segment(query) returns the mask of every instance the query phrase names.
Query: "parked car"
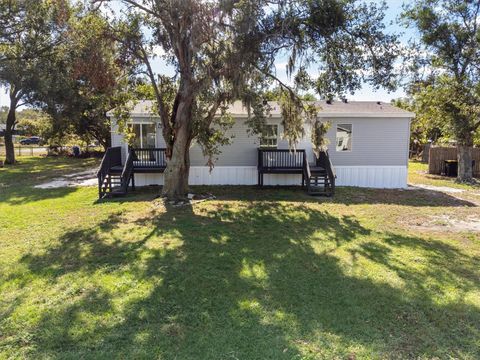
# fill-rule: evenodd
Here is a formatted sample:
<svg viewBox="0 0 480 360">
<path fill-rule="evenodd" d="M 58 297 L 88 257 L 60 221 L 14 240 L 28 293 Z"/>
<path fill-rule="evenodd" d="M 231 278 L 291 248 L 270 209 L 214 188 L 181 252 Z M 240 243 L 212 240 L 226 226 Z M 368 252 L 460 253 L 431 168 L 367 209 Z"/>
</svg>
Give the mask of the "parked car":
<svg viewBox="0 0 480 360">
<path fill-rule="evenodd" d="M 19 144 L 20 143 L 22 145 L 41 145 L 42 139 L 39 137 L 37 136 L 34 136 L 20 140 Z"/>
</svg>

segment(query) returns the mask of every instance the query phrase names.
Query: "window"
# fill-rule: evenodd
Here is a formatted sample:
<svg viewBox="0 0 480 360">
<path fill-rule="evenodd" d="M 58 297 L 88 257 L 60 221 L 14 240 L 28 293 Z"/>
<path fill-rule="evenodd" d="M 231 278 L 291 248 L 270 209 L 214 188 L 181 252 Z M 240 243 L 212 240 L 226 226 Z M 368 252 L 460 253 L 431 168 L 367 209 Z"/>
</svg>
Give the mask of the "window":
<svg viewBox="0 0 480 360">
<path fill-rule="evenodd" d="M 260 147 L 269 148 L 276 148 L 277 146 L 278 132 L 278 125 L 265 125 L 264 129 L 260 138 Z"/>
<path fill-rule="evenodd" d="M 336 151 L 342 152 L 345 151 L 351 151 L 352 149 L 352 124 L 337 124 L 336 131 Z"/>
<path fill-rule="evenodd" d="M 144 123 L 140 124 L 134 123 L 136 124 L 130 124 L 131 129 L 134 133 L 134 137 L 132 145 L 135 148 L 155 148 L 156 142 L 156 123 L 149 123 L 151 124 Z"/>
</svg>

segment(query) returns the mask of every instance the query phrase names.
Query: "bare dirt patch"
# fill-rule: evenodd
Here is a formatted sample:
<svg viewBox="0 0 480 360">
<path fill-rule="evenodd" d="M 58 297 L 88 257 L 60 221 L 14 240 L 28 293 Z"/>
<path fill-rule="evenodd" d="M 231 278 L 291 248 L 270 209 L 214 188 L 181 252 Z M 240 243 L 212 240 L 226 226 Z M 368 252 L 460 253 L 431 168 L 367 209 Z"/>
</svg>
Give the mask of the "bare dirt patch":
<svg viewBox="0 0 480 360">
<path fill-rule="evenodd" d="M 423 189 L 427 190 L 436 191 L 447 193 L 461 193 L 467 191 L 463 189 L 462 189 L 444 186 L 438 186 L 422 184 L 417 184 L 409 186 L 409 189 Z"/>
<path fill-rule="evenodd" d="M 89 186 L 94 186 L 97 184 L 96 169 L 91 169 L 86 171 L 65 175 L 54 179 L 48 182 L 33 186 L 34 188 L 45 189 L 59 188 L 66 187 Z"/>
<path fill-rule="evenodd" d="M 476 215 L 470 215 L 460 219 L 457 217 L 450 215 L 442 214 L 444 215 L 433 215 L 423 219 L 419 222 L 409 224 L 410 227 L 419 230 L 442 231 L 465 232 L 480 232 L 480 216 Z"/>
<path fill-rule="evenodd" d="M 473 206 L 480 206 L 480 191 L 477 190 L 463 189 L 445 186 L 438 186 L 423 184 L 415 184 L 413 185 L 409 185 L 408 190 L 413 191 L 423 191 L 433 198 L 444 197 L 449 197 L 456 200 L 461 201 L 469 202 Z M 446 206 L 449 204 L 445 204 Z"/>
</svg>

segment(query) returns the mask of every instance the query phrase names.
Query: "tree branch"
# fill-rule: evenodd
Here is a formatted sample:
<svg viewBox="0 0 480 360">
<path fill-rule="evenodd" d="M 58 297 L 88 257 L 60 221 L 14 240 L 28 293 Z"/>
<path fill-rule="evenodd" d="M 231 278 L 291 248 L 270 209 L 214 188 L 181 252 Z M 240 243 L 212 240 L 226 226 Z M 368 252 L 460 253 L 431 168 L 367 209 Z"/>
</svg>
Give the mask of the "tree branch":
<svg viewBox="0 0 480 360">
<path fill-rule="evenodd" d="M 168 126 L 168 115 L 166 110 L 166 106 L 163 99 L 157 84 L 154 73 L 149 60 L 148 55 L 141 44 L 140 47 L 141 57 L 147 69 L 148 78 L 149 77 L 157 99 L 160 114 L 163 126 L 165 127 Z"/>
<path fill-rule="evenodd" d="M 221 104 L 226 100 L 226 97 L 225 92 L 221 94 L 220 93 L 216 100 L 207 113 L 203 120 L 207 127 L 211 127 L 210 126 Z"/>
<path fill-rule="evenodd" d="M 288 91 L 291 97 L 296 99 L 301 105 L 303 110 L 307 111 L 302 98 L 296 94 L 294 90 L 289 86 L 284 83 L 276 76 L 269 72 L 265 72 L 260 68 L 256 65 L 254 65 L 255 68 L 262 73 L 267 76 L 274 80 L 284 89 Z"/>
<path fill-rule="evenodd" d="M 135 1 L 131 0 L 120 0 L 122 1 L 147 13 L 154 16 L 159 16 L 159 13 L 156 12 L 152 10 L 147 7 L 140 4 Z M 94 0 L 93 3 L 99 3 L 110 2 L 113 0 Z"/>
</svg>

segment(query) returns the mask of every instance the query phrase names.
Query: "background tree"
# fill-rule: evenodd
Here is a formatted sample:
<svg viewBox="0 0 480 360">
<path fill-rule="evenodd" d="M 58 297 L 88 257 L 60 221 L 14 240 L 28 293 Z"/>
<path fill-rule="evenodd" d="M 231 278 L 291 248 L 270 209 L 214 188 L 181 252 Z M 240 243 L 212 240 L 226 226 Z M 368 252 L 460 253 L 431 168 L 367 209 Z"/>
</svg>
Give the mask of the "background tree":
<svg viewBox="0 0 480 360">
<path fill-rule="evenodd" d="M 131 74 L 129 65 L 120 61 L 117 43 L 112 38 L 109 25 L 104 16 L 98 11 L 88 11 L 78 7 L 75 16 L 70 17 L 64 36 L 64 41 L 52 61 L 48 63 L 42 78 L 43 86 L 32 96 L 35 100 L 34 105 L 41 108 L 51 116 L 53 126 L 51 135 L 54 139 L 68 135 L 75 135 L 86 140 L 93 139 L 97 140 L 105 149 L 110 146 L 110 122 L 107 116 L 108 111 L 121 108 L 130 100 L 131 96 L 128 91 L 130 87 Z"/>
<path fill-rule="evenodd" d="M 384 34 L 383 6 L 368 5 L 351 0 L 305 1 L 281 1 L 277 2 L 257 0 L 232 1 L 166 0 L 122 0 L 125 7 L 122 32 L 117 35 L 123 42 L 128 55 L 141 61 L 144 73 L 150 80 L 155 92 L 156 108 L 162 123 L 163 134 L 167 148 L 167 167 L 164 174 L 163 194 L 172 199 L 184 198 L 188 190 L 189 160 L 189 148 L 195 138 L 207 156 L 218 153 L 218 144 L 228 143 L 223 130 L 232 123 L 227 111 L 228 104 L 241 99 L 249 111 L 248 123 L 255 132 L 260 132 L 268 111 L 262 95 L 275 82 L 284 92 L 282 107 L 285 135 L 292 145 L 303 135 L 305 116 L 315 117 L 316 108 L 308 107 L 297 94 L 313 88 L 321 96 L 351 92 L 359 88 L 364 81 L 390 88 L 394 87 L 393 67 L 397 42 L 395 37 Z M 155 75 L 150 62 L 152 49 L 162 48 L 163 57 L 177 71 L 173 78 Z M 287 86 L 275 76 L 275 61 L 279 54 L 288 54 L 288 71 L 294 80 L 294 86 Z M 307 71 L 312 62 L 319 65 L 319 76 L 311 77 Z"/>
<path fill-rule="evenodd" d="M 22 105 L 29 102 L 33 92 L 43 85 L 40 76 L 44 67 L 44 63 L 54 56 L 56 46 L 62 42 L 62 33 L 68 13 L 68 2 L 61 0 L 26 0 L 22 1 L 8 0 L 0 0 L 0 16 L 3 20 L 0 30 L 0 85 L 8 88 L 9 100 L 9 110 L 6 121 L 6 128 L 4 136 L 6 153 L 5 164 L 15 164 L 15 155 L 12 134 L 16 124 L 16 110 Z"/>
<path fill-rule="evenodd" d="M 415 115 L 411 122 L 410 133 L 410 150 L 412 154 L 419 155 L 425 149 L 425 145 L 429 143 L 444 143 L 449 141 L 451 137 L 445 128 L 445 122 L 431 112 L 427 111 L 419 99 L 412 97 L 406 97 L 391 101 L 393 105 L 416 114 Z"/>
<path fill-rule="evenodd" d="M 48 136 L 51 131 L 51 122 L 50 118 L 47 114 L 42 111 L 37 109 L 26 108 L 22 110 L 17 112 L 17 129 L 22 131 L 20 132 L 26 136 L 38 136 L 42 138 L 42 142 Z"/>
<path fill-rule="evenodd" d="M 472 1 L 442 0 L 415 0 L 412 5 L 406 7 L 403 17 L 407 26 L 413 26 L 420 32 L 420 44 L 414 45 L 417 56 L 412 63 L 417 77 L 413 82 L 413 89 L 414 95 L 421 105 L 421 109 L 425 115 L 431 114 L 442 120 L 447 128 L 455 138 L 458 151 L 458 181 L 472 181 L 472 156 L 471 149 L 473 145 L 474 135 L 480 126 L 479 108 L 480 104 L 480 0 Z M 419 77 L 420 73 L 428 76 Z"/>
</svg>

